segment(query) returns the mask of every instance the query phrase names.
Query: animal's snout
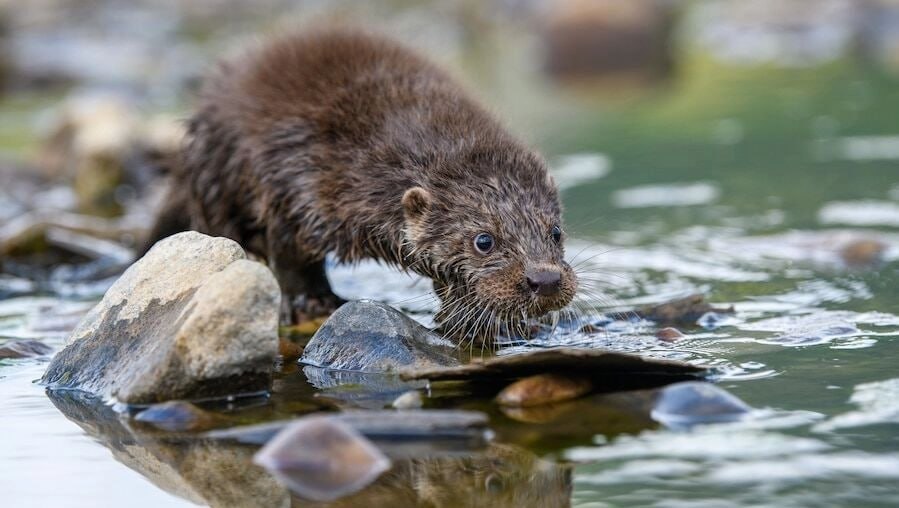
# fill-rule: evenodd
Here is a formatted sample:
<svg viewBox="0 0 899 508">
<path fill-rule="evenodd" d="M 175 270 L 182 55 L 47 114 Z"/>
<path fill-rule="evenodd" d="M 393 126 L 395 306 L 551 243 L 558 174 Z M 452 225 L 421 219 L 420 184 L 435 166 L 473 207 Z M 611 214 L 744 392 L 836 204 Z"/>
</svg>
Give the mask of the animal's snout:
<svg viewBox="0 0 899 508">
<path fill-rule="evenodd" d="M 526 273 L 526 282 L 533 293 L 542 296 L 552 296 L 559 293 L 561 284 L 561 272 L 553 270 L 542 270 Z"/>
</svg>

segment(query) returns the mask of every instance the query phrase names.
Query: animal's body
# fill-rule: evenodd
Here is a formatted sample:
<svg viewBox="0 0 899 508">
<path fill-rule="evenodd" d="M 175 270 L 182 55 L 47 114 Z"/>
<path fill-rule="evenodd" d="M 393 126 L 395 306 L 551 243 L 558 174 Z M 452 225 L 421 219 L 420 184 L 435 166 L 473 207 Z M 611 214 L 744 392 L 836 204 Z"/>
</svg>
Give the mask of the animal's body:
<svg viewBox="0 0 899 508">
<path fill-rule="evenodd" d="M 559 194 L 542 158 L 508 133 L 489 113 L 469 97 L 449 75 L 410 50 L 380 37 L 342 31 L 286 35 L 225 64 L 204 83 L 196 110 L 189 123 L 188 138 L 172 176 L 172 188 L 150 240 L 187 228 L 234 239 L 269 263 L 282 286 L 286 315 L 292 319 L 331 310 L 342 301 L 332 293 L 324 271 L 325 256 L 331 252 L 344 263 L 373 257 L 431 278 L 442 303 L 437 321 L 461 334 L 494 332 L 502 325 L 514 327 L 523 316 L 537 316 L 565 306 L 575 294 L 576 278 L 563 258 Z"/>
</svg>

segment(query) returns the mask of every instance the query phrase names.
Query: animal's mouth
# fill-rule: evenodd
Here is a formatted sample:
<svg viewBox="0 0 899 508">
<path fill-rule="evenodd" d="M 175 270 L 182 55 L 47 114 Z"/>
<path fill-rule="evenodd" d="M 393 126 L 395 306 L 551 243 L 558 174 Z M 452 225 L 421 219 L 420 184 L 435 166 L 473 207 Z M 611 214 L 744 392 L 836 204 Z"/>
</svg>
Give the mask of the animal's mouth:
<svg viewBox="0 0 899 508">
<path fill-rule="evenodd" d="M 557 297 L 536 297 L 527 310 L 527 316 L 530 318 L 540 318 L 551 312 L 561 310 L 570 303 L 571 299 L 561 299 Z"/>
</svg>

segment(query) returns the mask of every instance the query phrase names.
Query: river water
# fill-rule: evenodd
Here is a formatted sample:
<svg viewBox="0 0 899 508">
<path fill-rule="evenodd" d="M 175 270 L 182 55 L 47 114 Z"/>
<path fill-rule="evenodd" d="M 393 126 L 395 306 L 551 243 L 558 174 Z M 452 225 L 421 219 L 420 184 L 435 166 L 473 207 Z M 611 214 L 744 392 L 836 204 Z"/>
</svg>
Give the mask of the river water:
<svg viewBox="0 0 899 508">
<path fill-rule="evenodd" d="M 761 411 L 750 421 L 669 430 L 604 400 L 602 417 L 581 419 L 576 435 L 567 436 L 557 420 L 529 425 L 490 410 L 499 445 L 509 445 L 526 458 L 509 460 L 506 482 L 496 487 L 457 463 L 447 463 L 442 480 L 431 478 L 435 491 L 460 489 L 459 499 L 508 506 L 537 504 L 533 478 L 556 478 L 557 468 L 570 469 L 570 480 L 547 496 L 545 505 L 608 506 L 893 506 L 899 501 L 899 154 L 899 87 L 895 78 L 859 62 L 838 60 L 810 68 L 728 67 L 701 56 L 686 57 L 672 82 L 612 99 L 576 92 L 522 112 L 520 106 L 546 90 L 517 88 L 503 100 L 505 84 L 484 76 L 487 101 L 496 98 L 500 112 L 546 153 L 563 193 L 569 256 L 579 267 L 583 283 L 581 306 L 595 312 L 631 309 L 699 292 L 716 305 L 736 310 L 681 329 L 687 337 L 671 344 L 656 340 L 652 323 L 620 321 L 609 326 L 603 336 L 566 335 L 555 341 L 586 346 L 613 345 L 716 366 L 715 382 Z M 0 497 L 4 506 L 176 506 L 210 502 L 193 478 L 186 482 L 194 491 L 159 478 L 190 477 L 183 447 L 154 448 L 158 437 L 135 431 L 123 440 L 59 410 L 36 382 L 46 366 L 46 360 L 0 360 Z M 34 337 L 60 349 L 67 331 L 102 293 L 103 286 L 31 293 L 23 280 L 3 279 L 9 298 L 0 301 L 0 341 Z M 427 322 L 428 306 L 425 283 L 366 263 L 354 269 L 337 267 L 330 273 L 338 293 L 399 303 Z M 288 366 L 278 377 L 276 393 L 265 408 L 240 409 L 256 420 L 312 411 L 319 401 L 300 370 Z M 156 454 L 155 462 L 173 470 L 148 472 L 136 457 Z M 452 397 L 452 405 L 484 409 L 484 403 Z M 286 393 L 304 405 L 288 406 Z M 366 505 L 365 492 L 352 502 Z"/>
</svg>

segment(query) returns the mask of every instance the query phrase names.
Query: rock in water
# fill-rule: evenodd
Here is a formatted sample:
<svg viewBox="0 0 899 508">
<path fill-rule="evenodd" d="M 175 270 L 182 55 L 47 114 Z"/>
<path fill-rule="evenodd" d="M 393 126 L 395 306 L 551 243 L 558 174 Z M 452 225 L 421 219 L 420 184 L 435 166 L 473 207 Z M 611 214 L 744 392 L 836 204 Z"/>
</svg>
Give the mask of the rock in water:
<svg viewBox="0 0 899 508">
<path fill-rule="evenodd" d="M 402 368 L 432 368 L 460 365 L 457 352 L 452 343 L 439 337 L 420 324 L 396 310 L 384 304 L 364 300 L 350 302 L 343 305 L 323 324 L 307 345 L 300 360 L 303 363 L 322 368 L 368 372 L 395 372 Z"/>
<path fill-rule="evenodd" d="M 676 328 L 672 327 L 666 327 L 657 331 L 655 335 L 659 340 L 666 342 L 674 342 L 681 339 L 686 336 Z"/>
<path fill-rule="evenodd" d="M 694 381 L 673 384 L 662 389 L 651 412 L 652 418 L 669 427 L 678 428 L 701 424 L 729 422 L 740 420 L 751 412 L 752 408 L 732 394 L 710 383 Z"/>
<path fill-rule="evenodd" d="M 38 340 L 30 339 L 22 339 L 20 340 L 12 340 L 0 345 L 0 359 L 8 359 L 38 357 L 48 355 L 53 351 L 53 348 Z"/>
<path fill-rule="evenodd" d="M 887 250 L 887 245 L 877 240 L 869 239 L 858 239 L 848 244 L 840 251 L 840 255 L 846 265 L 853 267 L 870 267 L 878 264 L 883 261 L 883 257 Z"/>
<path fill-rule="evenodd" d="M 695 325 L 702 316 L 709 313 L 724 314 L 734 314 L 733 306 L 725 308 L 717 308 L 706 302 L 704 297 L 700 294 L 694 294 L 658 305 L 642 307 L 635 312 L 638 316 L 655 322 L 660 325 L 664 326 L 680 324 L 685 325 Z"/>
<path fill-rule="evenodd" d="M 496 400 L 500 405 L 514 407 L 526 407 L 535 406 L 577 398 L 587 393 L 592 389 L 593 385 L 589 378 L 581 377 L 573 377 L 560 374 L 547 373 L 528 377 L 520 380 L 506 387 L 497 395 Z"/>
<path fill-rule="evenodd" d="M 331 501 L 360 490 L 390 468 L 390 460 L 367 439 L 345 423 L 326 416 L 311 416 L 296 421 L 280 432 L 254 456 L 254 463 L 264 467 L 294 492 L 305 498 L 317 501 Z"/>
<path fill-rule="evenodd" d="M 174 399 L 189 399 L 255 392 L 267 389 L 270 385 L 273 362 L 278 352 L 277 330 L 280 290 L 271 272 L 263 265 L 248 260 L 238 244 L 225 238 L 214 238 L 194 232 L 184 232 L 161 241 L 122 275 L 78 325 L 69 338 L 67 347 L 54 358 L 42 380 L 51 389 L 76 389 L 128 404 L 145 404 Z"/>
</svg>

